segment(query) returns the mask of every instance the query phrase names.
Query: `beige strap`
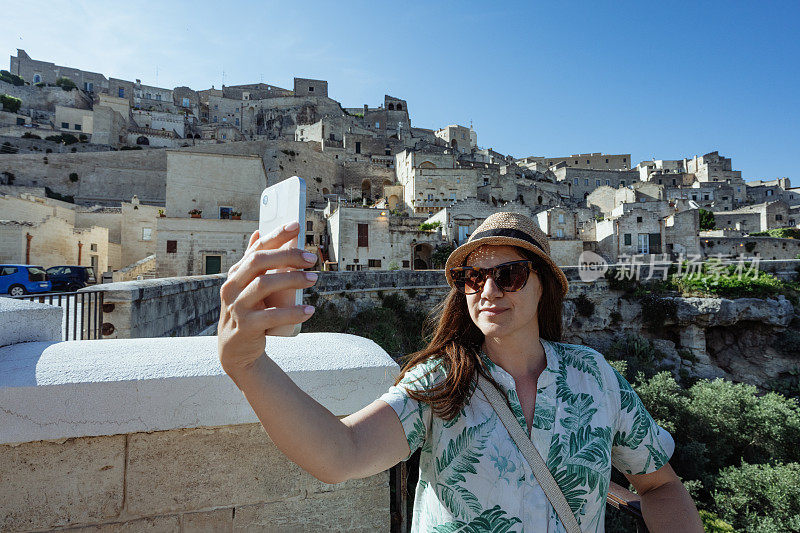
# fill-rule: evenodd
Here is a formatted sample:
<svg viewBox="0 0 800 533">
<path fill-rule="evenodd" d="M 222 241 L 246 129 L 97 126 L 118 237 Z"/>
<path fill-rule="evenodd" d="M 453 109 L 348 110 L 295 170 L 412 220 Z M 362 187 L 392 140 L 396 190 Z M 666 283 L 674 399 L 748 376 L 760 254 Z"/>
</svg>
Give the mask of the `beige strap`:
<svg viewBox="0 0 800 533">
<path fill-rule="evenodd" d="M 580 527 L 563 493 L 544 462 L 541 456 L 509 408 L 503 395 L 491 384 L 486 380 L 478 377 L 478 386 L 494 409 L 503 424 L 532 469 L 534 475 L 560 519 L 567 533 L 580 533 Z"/>
</svg>

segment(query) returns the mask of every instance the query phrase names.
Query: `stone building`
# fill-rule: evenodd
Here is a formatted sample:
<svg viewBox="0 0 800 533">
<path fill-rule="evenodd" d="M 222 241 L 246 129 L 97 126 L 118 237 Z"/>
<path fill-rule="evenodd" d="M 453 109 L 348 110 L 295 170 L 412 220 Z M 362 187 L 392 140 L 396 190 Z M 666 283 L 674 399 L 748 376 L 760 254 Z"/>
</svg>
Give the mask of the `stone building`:
<svg viewBox="0 0 800 533">
<path fill-rule="evenodd" d="M 746 183 L 747 203 L 758 203 L 781 200 L 792 206 L 796 205 L 800 205 L 800 189 L 793 189 L 789 178 L 780 178 L 771 180 L 751 180 Z"/>
<path fill-rule="evenodd" d="M 431 261 L 432 252 L 443 242 L 441 230 L 423 230 L 419 229 L 420 219 L 393 216 L 386 210 L 336 206 L 331 206 L 327 213 L 330 244 L 326 254 L 330 263 L 335 264 L 334 269 L 343 270 L 355 270 L 426 269 L 434 268 Z"/>
<path fill-rule="evenodd" d="M 531 156 L 516 160 L 517 164 L 534 170 L 545 171 L 555 166 L 564 166 L 570 168 L 606 170 L 627 170 L 631 168 L 631 161 L 630 154 L 619 154 L 615 155 L 598 153 L 590 153 L 586 154 L 577 154 L 567 157 L 557 157 Z"/>
<path fill-rule="evenodd" d="M 468 153 L 477 147 L 477 134 L 473 135 L 474 131 L 470 128 L 458 125 L 450 125 L 435 131 L 435 135 L 446 143 L 447 146 L 459 152 Z"/>
<path fill-rule="evenodd" d="M 664 253 L 663 244 L 665 240 L 665 223 L 661 214 L 654 209 L 643 207 L 639 204 L 621 204 L 614 212 L 611 217 L 595 222 L 594 229 L 594 239 L 597 243 L 597 252 L 610 261 L 616 262 L 623 255 L 637 255 L 660 254 Z"/>
<path fill-rule="evenodd" d="M 398 182 L 404 187 L 404 208 L 416 214 L 435 213 L 447 205 L 471 197 L 477 197 L 478 179 L 478 171 L 474 168 L 463 168 L 458 164 L 454 152 L 439 153 L 405 150 L 396 156 L 396 170 Z"/>
<path fill-rule="evenodd" d="M 686 160 L 686 171 L 695 175 L 698 182 L 705 184 L 710 183 L 726 183 L 734 188 L 734 204 L 744 204 L 747 199 L 746 185 L 741 176 L 741 171 L 732 170 L 732 164 L 731 159 L 720 156 L 718 152 L 714 151 L 705 155 Z"/>
<path fill-rule="evenodd" d="M 257 200 L 267 184 L 266 174 L 261 157 L 176 151 L 167 151 L 166 218 L 157 218 L 157 272 L 159 277 L 197 275 L 224 272 L 240 259 L 246 249 L 250 235 L 258 226 L 259 208 Z M 242 212 L 241 220 L 233 220 L 230 215 L 234 211 Z M 201 210 L 201 218 L 191 218 L 190 211 Z"/>
<path fill-rule="evenodd" d="M 714 211 L 715 229 L 733 229 L 748 233 L 764 231 L 775 228 L 791 227 L 794 219 L 790 217 L 790 205 L 781 200 L 749 206 L 745 206 L 731 211 Z"/>
<path fill-rule="evenodd" d="M 480 224 L 493 213 L 503 211 L 518 213 L 532 218 L 532 212 L 528 206 L 513 202 L 505 204 L 501 209 L 473 197 L 460 200 L 440 209 L 436 213 L 425 220 L 426 223 L 439 223 L 442 231 L 443 239 L 456 245 L 463 244 Z"/>
<path fill-rule="evenodd" d="M 36 264 L 48 268 L 52 266 L 67 264 L 72 265 L 92 266 L 98 276 L 109 268 L 109 251 L 108 228 L 93 225 L 83 227 L 76 223 L 75 205 L 47 198 L 40 198 L 24 193 L 19 196 L 14 196 L 6 194 L 0 195 L 0 230 L 0 262 Z"/>
<path fill-rule="evenodd" d="M 34 60 L 22 49 L 17 49 L 17 56 L 10 56 L 10 72 L 21 77 L 32 84 L 39 83 L 55 84 L 58 78 L 65 77 L 70 79 L 80 88 L 88 92 L 100 92 L 108 89 L 108 81 L 103 74 L 62 66 L 49 62 Z"/>
<path fill-rule="evenodd" d="M 558 182 L 566 183 L 569 188 L 569 195 L 578 200 L 584 199 L 596 188 L 604 185 L 615 188 L 627 186 L 639 181 L 639 173 L 634 170 L 616 170 L 594 169 L 576 167 L 562 166 L 553 170 Z"/>
</svg>

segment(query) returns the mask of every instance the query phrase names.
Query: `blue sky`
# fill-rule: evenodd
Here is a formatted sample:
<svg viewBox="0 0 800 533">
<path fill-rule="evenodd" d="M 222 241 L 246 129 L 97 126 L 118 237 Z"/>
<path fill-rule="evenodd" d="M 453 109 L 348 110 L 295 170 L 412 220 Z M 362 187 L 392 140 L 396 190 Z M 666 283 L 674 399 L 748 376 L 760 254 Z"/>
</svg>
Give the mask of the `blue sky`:
<svg viewBox="0 0 800 533">
<path fill-rule="evenodd" d="M 31 57 L 170 88 L 182 84 L 199 90 L 224 83 L 229 85 L 262 81 L 291 89 L 293 76 L 328 79 L 330 96 L 350 107 L 381 104 L 384 93 L 407 99 L 414 126 L 437 128 L 451 123 L 474 124 L 480 145 L 519 157 L 530 155 L 560 156 L 586 152 L 631 153 L 634 163 L 647 158 L 675 159 L 716 150 L 730 158 L 746 179 L 789 177 L 800 187 L 800 14 L 800 1 L 782 2 L 549 2 L 545 3 L 429 2 L 140 2 L 133 4 L 90 2 L 28 1 L 6 10 L 0 50 L 9 55 L 24 47 Z"/>
</svg>

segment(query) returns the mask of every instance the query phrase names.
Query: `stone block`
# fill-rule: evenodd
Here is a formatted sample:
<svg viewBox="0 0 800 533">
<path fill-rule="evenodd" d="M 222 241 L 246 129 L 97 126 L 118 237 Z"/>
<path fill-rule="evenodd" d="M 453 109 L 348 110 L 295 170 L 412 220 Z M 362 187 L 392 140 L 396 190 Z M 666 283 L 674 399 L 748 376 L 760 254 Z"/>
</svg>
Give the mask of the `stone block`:
<svg viewBox="0 0 800 533">
<path fill-rule="evenodd" d="M 205 509 L 211 507 L 242 505 L 300 497 L 305 494 L 304 472 L 281 453 L 271 442 L 259 423 L 218 428 L 204 428 L 135 434 L 130 436 L 127 478 L 127 505 L 129 512 L 140 515 L 158 514 Z"/>
<path fill-rule="evenodd" d="M 162 516 L 150 517 L 122 522 L 106 523 L 76 528 L 65 530 L 71 533 L 137 533 L 143 531 L 150 533 L 173 533 L 181 530 L 181 521 L 179 516 L 175 515 L 171 516 Z M 222 529 L 218 531 L 226 531 Z"/>
<path fill-rule="evenodd" d="M 232 531 L 233 519 L 233 508 L 227 508 L 203 512 L 187 513 L 182 515 L 181 520 L 182 531 L 186 533 L 219 533 Z"/>
<path fill-rule="evenodd" d="M 308 532 L 333 531 L 346 531 L 352 533 L 390 531 L 389 492 L 388 487 L 369 488 L 362 488 L 321 493 L 304 499 L 295 499 L 257 505 L 237 507 L 233 522 L 233 531 Z"/>
<path fill-rule="evenodd" d="M 125 436 L 75 438 L 60 442 L 35 442 L 14 446 L 0 446 L 0 514 L 0 531 L 47 529 L 62 526 L 110 521 L 118 517 L 123 505 L 123 488 Z"/>
<path fill-rule="evenodd" d="M 24 300 L 0 297 L 0 342 L 0 346 L 4 346 L 23 342 L 46 341 L 61 341 L 63 308 Z"/>
</svg>

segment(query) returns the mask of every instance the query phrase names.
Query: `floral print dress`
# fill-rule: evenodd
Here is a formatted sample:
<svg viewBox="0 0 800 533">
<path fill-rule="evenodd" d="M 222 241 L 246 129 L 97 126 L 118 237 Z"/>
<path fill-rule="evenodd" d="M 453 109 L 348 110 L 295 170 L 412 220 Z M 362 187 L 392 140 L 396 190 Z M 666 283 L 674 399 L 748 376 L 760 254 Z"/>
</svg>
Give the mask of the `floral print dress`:
<svg viewBox="0 0 800 533">
<path fill-rule="evenodd" d="M 411 453 L 421 447 L 420 476 L 416 489 L 412 527 L 413 532 L 564 532 L 564 528 L 533 474 L 531 469 L 481 391 L 476 389 L 467 404 L 453 420 L 445 421 L 433 415 L 429 405 L 411 399 L 406 391 L 427 389 L 445 376 L 440 360 L 432 360 L 411 369 L 397 386 L 393 386 L 380 398 L 394 409 L 402 423 Z M 666 464 L 674 449 L 673 437 L 655 423 L 628 382 L 609 365 L 600 353 L 589 347 L 540 339 L 548 362 L 538 381 L 533 422 L 530 437 L 564 494 L 583 531 L 604 531 L 605 510 L 612 465 L 627 474 L 651 473 Z M 527 426 L 511 375 L 482 354 L 491 375 L 505 392 L 516 418 L 523 428 Z"/>
</svg>

